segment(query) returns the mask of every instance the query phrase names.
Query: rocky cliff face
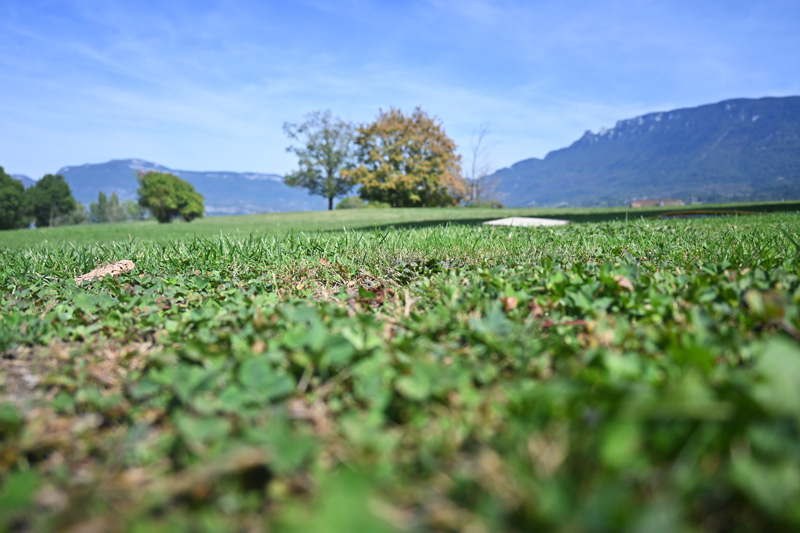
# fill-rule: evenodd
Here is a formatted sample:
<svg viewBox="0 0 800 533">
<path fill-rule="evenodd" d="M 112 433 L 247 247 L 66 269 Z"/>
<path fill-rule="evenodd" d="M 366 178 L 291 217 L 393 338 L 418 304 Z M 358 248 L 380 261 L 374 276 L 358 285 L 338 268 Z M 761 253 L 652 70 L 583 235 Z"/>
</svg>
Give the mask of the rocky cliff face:
<svg viewBox="0 0 800 533">
<path fill-rule="evenodd" d="M 755 100 L 743 99 L 731 100 L 689 109 L 652 113 L 630 119 L 620 121 L 611 129 L 602 128 L 597 134 L 587 131 L 575 145 L 617 140 L 627 137 L 668 136 L 698 129 L 703 130 L 717 129 L 724 130 L 721 136 L 713 142 L 718 143 L 729 133 L 735 129 L 754 134 L 764 144 L 777 139 L 798 139 L 798 124 L 797 120 L 800 116 L 800 97 L 766 98 Z M 782 131 L 788 126 L 788 131 Z M 756 125 L 759 120 L 763 121 Z"/>
<path fill-rule="evenodd" d="M 650 197 L 671 197 L 690 201 L 753 200 L 800 198 L 800 97 L 781 98 L 738 99 L 692 108 L 652 113 L 620 121 L 613 127 L 595 133 L 588 131 L 569 147 L 549 153 L 543 160 L 526 160 L 496 173 L 506 205 L 624 205 L 635 199 Z"/>
</svg>

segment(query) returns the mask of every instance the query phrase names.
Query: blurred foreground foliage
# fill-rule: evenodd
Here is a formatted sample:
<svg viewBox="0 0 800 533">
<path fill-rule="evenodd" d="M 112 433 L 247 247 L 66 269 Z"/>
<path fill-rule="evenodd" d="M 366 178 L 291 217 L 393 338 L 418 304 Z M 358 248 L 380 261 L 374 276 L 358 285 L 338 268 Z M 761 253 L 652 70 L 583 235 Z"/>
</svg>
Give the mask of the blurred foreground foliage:
<svg viewBox="0 0 800 533">
<path fill-rule="evenodd" d="M 0 251 L 0 526 L 15 531 L 65 530 L 71 527 L 141 531 L 384 531 L 774 531 L 800 528 L 800 290 L 798 260 L 800 216 L 775 214 L 755 217 L 598 224 L 526 229 L 444 226 L 422 229 L 186 239 L 154 243 L 131 241 L 91 246 L 43 246 Z M 69 280 L 102 262 L 129 258 L 138 265 L 132 273 L 80 286 Z"/>
</svg>

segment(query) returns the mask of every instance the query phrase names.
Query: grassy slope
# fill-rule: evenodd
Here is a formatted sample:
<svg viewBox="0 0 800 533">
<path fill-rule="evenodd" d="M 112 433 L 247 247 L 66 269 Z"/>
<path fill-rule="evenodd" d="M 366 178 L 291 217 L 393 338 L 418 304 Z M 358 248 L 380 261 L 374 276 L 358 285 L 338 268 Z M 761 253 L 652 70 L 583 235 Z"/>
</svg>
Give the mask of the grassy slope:
<svg viewBox="0 0 800 533">
<path fill-rule="evenodd" d="M 0 376 L 0 526 L 20 530 L 64 530 L 71 526 L 205 531 L 258 530 L 264 522 L 302 531 L 480 530 L 677 531 L 787 530 L 800 526 L 800 397 L 800 338 L 799 214 L 776 214 L 736 218 L 611 222 L 531 229 L 429 224 L 444 215 L 480 219 L 472 210 L 397 210 L 282 215 L 271 220 L 303 227 L 306 233 L 249 234 L 271 216 L 203 220 L 199 225 L 149 226 L 153 240 L 115 238 L 89 226 L 77 244 L 0 248 Z M 134 273 L 80 287 L 66 280 L 101 263 L 123 258 L 137 262 Z M 307 229 L 330 220 L 368 227 L 368 231 L 309 233 Z M 209 237 L 169 237 L 176 228 L 206 228 Z M 387 216 L 408 227 L 389 229 Z"/>
</svg>

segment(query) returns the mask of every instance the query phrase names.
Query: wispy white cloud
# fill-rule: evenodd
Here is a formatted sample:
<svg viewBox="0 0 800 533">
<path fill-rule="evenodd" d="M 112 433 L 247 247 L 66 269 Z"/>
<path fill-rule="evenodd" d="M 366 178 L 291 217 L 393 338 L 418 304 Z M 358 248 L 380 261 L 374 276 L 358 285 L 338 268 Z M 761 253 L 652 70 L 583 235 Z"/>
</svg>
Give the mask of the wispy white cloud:
<svg viewBox="0 0 800 533">
<path fill-rule="evenodd" d="M 702 104 L 731 97 L 800 93 L 797 56 L 784 51 L 798 49 L 800 38 L 789 21 L 800 18 L 800 7 L 787 0 L 729 4 L 611 0 L 591 3 L 575 0 L 415 0 L 403 2 L 301 0 L 295 3 L 198 1 L 117 3 L 78 1 L 51 4 L 33 0 L 11 0 L 0 7 L 0 63 L 5 83 L 0 86 L 0 164 L 16 173 L 44 174 L 63 165 L 135 156 L 179 168 L 286 172 L 294 165 L 281 130 L 282 122 L 299 120 L 309 111 L 328 108 L 344 119 L 370 121 L 380 108 L 397 107 L 408 111 L 417 105 L 439 118 L 459 146 L 467 147 L 474 129 L 486 121 L 492 124 L 493 161 L 499 167 L 567 145 L 584 133 L 645 112 Z"/>
</svg>

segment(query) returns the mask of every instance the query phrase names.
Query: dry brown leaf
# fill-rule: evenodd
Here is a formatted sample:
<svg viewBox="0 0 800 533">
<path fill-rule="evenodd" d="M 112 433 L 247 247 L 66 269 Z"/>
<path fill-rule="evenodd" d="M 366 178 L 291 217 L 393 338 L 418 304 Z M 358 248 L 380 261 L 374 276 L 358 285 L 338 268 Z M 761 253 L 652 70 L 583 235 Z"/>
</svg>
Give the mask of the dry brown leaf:
<svg viewBox="0 0 800 533">
<path fill-rule="evenodd" d="M 544 310 L 541 306 L 536 300 L 531 300 L 529 307 L 531 313 L 534 318 L 538 318 L 544 316 Z"/>
<path fill-rule="evenodd" d="M 626 290 L 630 292 L 634 292 L 634 287 L 632 282 L 627 278 L 619 274 L 614 276 L 614 280 L 616 281 L 620 288 Z"/>
<path fill-rule="evenodd" d="M 252 349 L 253 353 L 259 354 L 264 352 L 265 351 L 267 347 L 265 342 L 261 339 L 256 339 L 251 346 L 251 351 Z"/>
<path fill-rule="evenodd" d="M 291 417 L 295 419 L 306 420 L 312 423 L 314 432 L 318 435 L 323 436 L 328 435 L 334 430 L 334 425 L 327 407 L 322 401 L 311 402 L 300 398 L 291 398 L 288 402 L 288 410 Z"/>
<path fill-rule="evenodd" d="M 518 298 L 512 296 L 500 298 L 500 299 L 503 304 L 505 312 L 508 312 L 516 308 L 518 303 Z"/>
<path fill-rule="evenodd" d="M 101 279 L 108 275 L 117 276 L 131 271 L 135 268 L 135 264 L 129 260 L 124 260 L 101 266 L 86 274 L 74 278 L 75 283 L 80 284 L 85 281 L 91 281 L 96 278 Z"/>
</svg>

